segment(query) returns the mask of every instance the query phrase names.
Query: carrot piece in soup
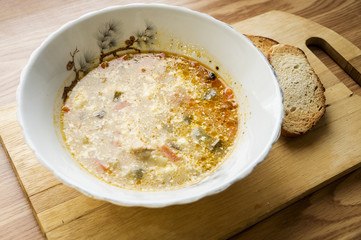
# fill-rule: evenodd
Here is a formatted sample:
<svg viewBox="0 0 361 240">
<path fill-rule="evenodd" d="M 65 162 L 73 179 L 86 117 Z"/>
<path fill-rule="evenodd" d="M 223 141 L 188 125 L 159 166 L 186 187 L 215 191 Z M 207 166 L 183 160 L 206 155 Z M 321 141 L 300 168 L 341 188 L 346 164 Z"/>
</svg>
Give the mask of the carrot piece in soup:
<svg viewBox="0 0 361 240">
<path fill-rule="evenodd" d="M 162 145 L 160 148 L 160 150 L 164 155 L 166 157 L 170 160 L 174 162 L 179 161 L 180 159 L 170 148 L 165 145 Z"/>
<path fill-rule="evenodd" d="M 63 111 L 65 112 L 69 112 L 70 110 L 70 108 L 69 107 L 64 105 L 62 108 Z"/>
<path fill-rule="evenodd" d="M 96 165 L 98 169 L 104 172 L 108 170 L 110 166 L 109 165 L 107 162 L 100 160 L 96 158 L 94 160 Z"/>
<path fill-rule="evenodd" d="M 115 106 L 116 111 L 117 110 L 120 110 L 126 107 L 131 105 L 132 104 L 126 101 L 124 101 L 119 103 Z"/>
</svg>

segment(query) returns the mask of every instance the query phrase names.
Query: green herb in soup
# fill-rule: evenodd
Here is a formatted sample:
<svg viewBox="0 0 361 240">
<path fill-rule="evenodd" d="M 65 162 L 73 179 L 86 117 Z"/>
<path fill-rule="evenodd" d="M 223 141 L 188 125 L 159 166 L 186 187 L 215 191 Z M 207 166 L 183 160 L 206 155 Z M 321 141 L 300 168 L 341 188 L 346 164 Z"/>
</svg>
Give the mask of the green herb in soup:
<svg viewBox="0 0 361 240">
<path fill-rule="evenodd" d="M 104 64 L 92 70 L 76 84 L 68 96 L 62 108 L 61 118 L 63 136 L 68 150 L 80 164 L 92 174 L 108 183 L 127 189 L 150 191 L 174 189 L 195 183 L 207 176 L 221 164 L 232 147 L 238 130 L 238 106 L 233 91 L 217 74 L 198 62 L 183 56 L 166 53 L 140 53 L 124 55 Z"/>
</svg>

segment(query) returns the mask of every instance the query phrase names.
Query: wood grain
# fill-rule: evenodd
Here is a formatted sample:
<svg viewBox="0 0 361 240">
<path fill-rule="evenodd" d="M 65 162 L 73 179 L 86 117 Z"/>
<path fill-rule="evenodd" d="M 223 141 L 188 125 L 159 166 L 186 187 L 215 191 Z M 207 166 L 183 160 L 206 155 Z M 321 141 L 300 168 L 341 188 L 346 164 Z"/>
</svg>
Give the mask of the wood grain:
<svg viewBox="0 0 361 240">
<path fill-rule="evenodd" d="M 361 89 L 360 85 L 356 84 L 354 80 L 333 60 L 326 52 L 319 47 L 314 45 L 310 45 L 309 48 L 328 68 L 335 76 L 343 82 L 352 93 L 356 94 L 361 96 Z"/>
<path fill-rule="evenodd" d="M 36 221 L 28 204 L 27 199 L 22 190 L 18 181 L 14 181 L 16 178 L 15 174 L 12 169 L 11 165 L 7 162 L 1 160 L 0 165 L 1 172 L 0 170 L 0 212 L 0 239 L 37 239 L 41 234 L 40 230 Z M 6 159 L 7 159 L 4 151 L 0 151 L 0 157 Z M 15 231 L 16 226 L 21 226 L 22 231 Z M 11 189 L 13 191 L 8 191 Z"/>
<path fill-rule="evenodd" d="M 322 189 L 308 196 L 265 220 L 260 222 L 247 230 L 234 236 L 229 240 L 243 240 L 250 239 L 254 240 L 263 239 L 273 239 L 278 240 L 296 239 L 361 239 L 361 233 L 360 229 L 361 219 L 360 203 L 361 173 L 361 168 L 350 174 L 328 185 Z M 314 46 L 310 47 L 314 54 L 318 56 L 323 63 L 340 79 L 342 79 L 344 84 L 353 88 L 353 93 L 361 96 L 361 89 L 358 85 L 354 85 L 354 81 L 322 50 Z"/>
<path fill-rule="evenodd" d="M 8 0 L 2 0 L 0 11 L 0 47 L 1 51 L 0 58 L 1 62 L 0 69 L 0 107 L 15 102 L 15 90 L 19 81 L 20 71 L 25 65 L 32 51 L 44 40 L 46 36 L 66 22 L 75 18 L 89 11 L 100 9 L 112 5 L 131 3 L 131 1 L 62 1 L 26 0 L 22 1 Z M 210 14 L 217 18 L 230 24 L 255 16 L 274 9 L 290 12 L 317 22 L 337 32 L 360 48 L 361 44 L 361 30 L 360 26 L 361 18 L 361 2 L 357 0 L 350 0 L 322 1 L 313 0 L 299 1 L 291 0 L 269 1 L 265 0 L 247 1 L 218 0 L 200 1 L 182 0 L 178 1 L 170 0 L 158 1 L 159 2 L 183 6 Z M 1 192 L 0 199 L 0 239 L 36 239 L 42 237 L 28 206 L 7 158 L 2 150 L 0 157 L 1 176 L 0 183 Z M 338 70 L 337 77 L 345 82 L 352 92 L 359 93 L 360 89 L 352 80 L 348 80 L 343 73 Z M 324 222 L 317 227 L 320 231 L 327 227 L 330 223 Z M 324 209 L 321 204 L 312 209 L 315 211 Z M 4 212 L 11 212 L 14 216 L 8 219 Z M 307 229 L 310 225 L 299 225 L 299 229 Z M 275 231 L 282 232 L 283 228 L 275 226 Z M 337 236 L 342 239 L 342 229 Z M 360 223 L 355 222 L 354 226 L 361 227 Z M 304 239 L 310 239 L 305 231 Z M 349 233 L 353 232 L 349 227 Z M 358 192 L 350 190 L 350 192 Z"/>
<path fill-rule="evenodd" d="M 132 1 L 101 1 L 103 2 L 89 1 L 53 2 L 39 0 L 35 1 L 7 1 L 3 0 L 0 12 L 0 48 L 5 50 L 1 54 L 2 63 L 0 66 L 0 72 L 6 73 L 0 77 L 0 107 L 15 101 L 15 90 L 18 84 L 20 72 L 25 65 L 32 51 L 51 33 L 67 22 L 76 18 L 90 11 L 98 10 L 105 7 L 115 5 L 132 3 Z M 310 18 L 316 22 L 320 22 L 326 27 L 328 27 L 339 33 L 352 42 L 358 42 L 361 37 L 361 31 L 359 24 L 361 20 L 360 13 L 360 4 L 357 0 L 351 1 L 313 1 L 309 0 L 300 2 L 288 0 L 274 1 L 259 0 L 250 2 L 246 1 L 226 1 L 222 0 L 200 1 L 183 0 L 179 1 L 166 0 L 158 2 L 164 3 L 185 6 L 192 9 L 205 12 L 213 16 L 222 21 L 232 24 L 271 10 L 282 10 L 297 14 L 302 17 Z M 352 28 L 352 32 L 348 31 Z"/>
<path fill-rule="evenodd" d="M 227 236 L 234 232 L 251 224 L 282 207 L 286 203 L 313 189 L 336 174 L 340 174 L 358 164 L 357 158 L 361 153 L 353 150 L 357 144 L 342 140 L 341 133 L 349 135 L 361 128 L 361 123 L 350 128 L 348 122 L 356 122 L 355 118 L 361 118 L 360 96 L 349 97 L 349 92 L 341 83 L 334 86 L 336 93 L 329 97 L 334 104 L 328 108 L 329 120 L 322 123 L 310 134 L 291 142 L 283 138 L 278 142 L 268 158 L 249 177 L 234 185 L 226 191 L 191 204 L 160 209 L 132 208 L 121 207 L 89 198 L 57 182 L 52 175 L 45 178 L 54 185 L 29 196 L 37 217 L 46 236 L 50 239 L 77 239 L 85 236 L 100 239 L 112 239 L 116 237 L 135 239 L 149 239 L 149 234 L 156 239 L 188 239 L 192 238 L 201 239 L 216 239 Z M 27 147 L 20 137 L 20 128 L 15 122 L 14 115 L 15 105 L 0 111 L 1 121 L 0 131 L 19 176 L 24 184 L 27 180 L 37 186 L 36 179 L 30 180 L 26 177 L 32 175 L 27 166 L 38 165 L 37 161 L 30 151 L 20 156 L 16 147 Z M 326 162 L 334 163 L 334 157 L 325 153 L 330 146 L 336 153 L 347 148 L 351 151 L 343 151 L 344 158 L 338 158 L 339 168 L 322 169 Z M 322 146 L 315 144 L 315 139 L 328 139 Z M 314 164 L 314 158 L 309 158 L 309 152 L 313 152 L 318 161 Z M 40 165 L 35 167 L 40 172 L 49 172 Z M 344 109 L 345 101 L 349 107 Z M 297 148 L 297 156 L 293 153 Z M 134 229 L 142 229 L 142 231 L 134 231 Z M 308 167 L 301 168 L 305 163 Z M 19 131 L 18 135 L 12 132 Z"/>
<path fill-rule="evenodd" d="M 230 240 L 243 240 L 250 239 L 254 240 L 263 239 L 280 239 L 284 240 L 291 239 L 295 240 L 308 239 L 323 239 L 327 240 L 338 239 L 361 239 L 361 197 L 360 193 L 361 183 L 361 170 L 357 170 L 351 174 L 333 183 L 321 190 L 305 198 L 270 218 L 257 224 L 253 227 L 234 237 Z"/>
<path fill-rule="evenodd" d="M 352 52 L 344 52 L 347 60 L 361 54 L 360 49 L 355 49 L 350 43 L 331 31 L 301 18 L 280 12 L 271 12 L 233 25 L 239 31 L 253 31 L 272 38 L 298 46 L 304 49 L 321 80 L 326 85 L 327 113 L 315 129 L 305 136 L 291 140 L 283 138 L 276 143 L 269 156 L 250 176 L 221 193 L 190 204 L 159 209 L 133 208 L 125 208 L 89 198 L 71 191 L 58 182 L 51 174 L 38 163 L 20 136 L 20 129 L 15 120 L 15 105 L 2 109 L 0 116 L 1 122 L 0 129 L 3 140 L 22 184 L 27 193 L 43 232 L 50 239 L 64 238 L 69 239 L 77 239 L 85 236 L 103 239 L 111 239 L 115 237 L 145 239 L 151 234 L 153 238 L 171 239 L 178 238 L 215 239 L 229 236 L 282 208 L 286 205 L 334 178 L 359 166 L 361 151 L 354 151 L 358 144 L 353 139 L 358 136 L 361 123 L 357 119 L 361 117 L 361 97 L 353 94 L 328 71 L 319 59 L 315 58 L 305 45 L 306 39 L 314 34 L 316 28 L 319 35 L 333 43 L 337 41 L 342 45 L 348 45 Z M 287 28 L 276 26 L 286 18 L 289 22 Z M 285 37 L 283 32 L 293 30 L 291 37 Z M 259 26 L 259 22 L 266 22 L 268 25 Z M 269 25 L 277 27 L 270 30 Z M 141 228 L 145 231 L 133 231 Z M 170 232 L 174 235 L 166 234 Z"/>
</svg>

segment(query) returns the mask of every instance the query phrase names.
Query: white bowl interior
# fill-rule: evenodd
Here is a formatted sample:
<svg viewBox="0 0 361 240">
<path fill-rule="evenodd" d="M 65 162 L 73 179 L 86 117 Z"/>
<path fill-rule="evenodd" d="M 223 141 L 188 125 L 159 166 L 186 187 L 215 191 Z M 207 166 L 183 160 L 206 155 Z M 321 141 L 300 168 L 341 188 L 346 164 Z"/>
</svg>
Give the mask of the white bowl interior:
<svg viewBox="0 0 361 240">
<path fill-rule="evenodd" d="M 158 207 L 195 201 L 205 196 L 219 192 L 251 172 L 254 167 L 265 158 L 274 142 L 278 139 L 283 116 L 282 94 L 274 73 L 264 56 L 252 44 L 248 39 L 227 25 L 216 20 L 210 16 L 182 8 L 156 4 L 150 5 L 135 4 L 121 7 L 108 8 L 95 13 L 91 13 L 67 24 L 46 39 L 42 45 L 33 53 L 28 64 L 22 73 L 20 85 L 17 94 L 18 106 L 18 118 L 23 130 L 26 141 L 36 154 L 40 162 L 48 168 L 65 183 L 76 188 L 86 194 L 96 198 L 106 200 L 120 205 Z M 212 68 L 219 65 L 221 75 L 231 76 L 231 83 L 242 106 L 246 123 L 242 126 L 244 133 L 236 144 L 235 149 L 224 164 L 207 178 L 197 184 L 177 190 L 157 192 L 137 192 L 114 187 L 97 179 L 78 166 L 76 162 L 72 159 L 59 138 L 59 129 L 54 117 L 58 112 L 54 108 L 60 110 L 61 97 L 58 91 L 64 87 L 64 82 L 69 76 L 70 72 L 66 70 L 66 64 L 70 59 L 70 54 L 76 47 L 81 51 L 100 55 L 95 36 L 101 25 L 110 21 L 118 22 L 121 32 L 119 38 L 124 40 L 150 23 L 155 26 L 159 34 L 158 43 L 151 47 L 155 50 L 162 50 L 192 55 Z M 213 63 L 207 64 L 206 59 L 211 59 Z M 200 58 L 198 52 L 204 53 Z"/>
</svg>

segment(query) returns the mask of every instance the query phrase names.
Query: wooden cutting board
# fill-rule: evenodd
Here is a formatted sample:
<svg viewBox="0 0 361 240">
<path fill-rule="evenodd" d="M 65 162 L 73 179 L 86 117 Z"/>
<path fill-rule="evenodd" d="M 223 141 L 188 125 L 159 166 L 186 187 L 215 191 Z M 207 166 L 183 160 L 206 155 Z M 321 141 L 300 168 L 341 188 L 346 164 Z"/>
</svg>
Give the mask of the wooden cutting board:
<svg viewBox="0 0 361 240">
<path fill-rule="evenodd" d="M 73 189 L 62 184 L 46 169 L 38 163 L 34 155 L 25 143 L 19 126 L 16 120 L 16 105 L 11 105 L 0 109 L 0 132 L 2 141 L 8 153 L 10 160 L 28 198 L 45 237 L 52 239 L 79 239 L 83 238 L 102 239 L 216 239 L 229 237 L 342 175 L 360 166 L 361 158 L 361 149 L 358 141 L 361 135 L 361 97 L 354 94 L 330 72 L 306 46 L 306 42 L 321 45 L 346 68 L 355 79 L 360 79 L 361 61 L 361 51 L 349 42 L 331 30 L 305 19 L 279 11 L 274 11 L 234 24 L 234 28 L 243 33 L 267 36 L 281 42 L 297 46 L 303 49 L 326 89 L 327 107 L 326 114 L 312 131 L 303 136 L 293 139 L 280 138 L 271 151 L 270 155 L 247 177 L 219 194 L 208 197 L 194 203 L 157 209 L 150 209 L 139 207 L 122 207 L 87 197 Z"/>
</svg>

